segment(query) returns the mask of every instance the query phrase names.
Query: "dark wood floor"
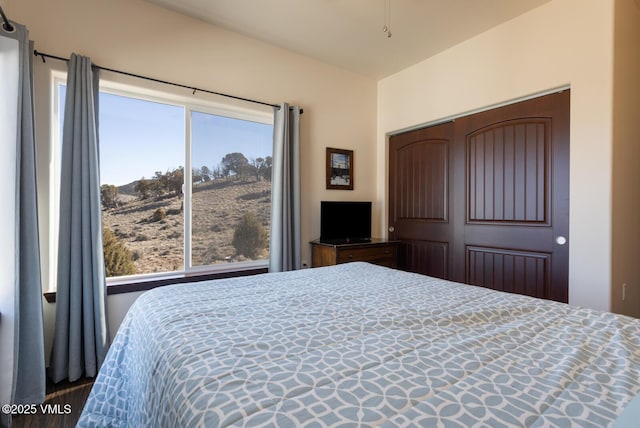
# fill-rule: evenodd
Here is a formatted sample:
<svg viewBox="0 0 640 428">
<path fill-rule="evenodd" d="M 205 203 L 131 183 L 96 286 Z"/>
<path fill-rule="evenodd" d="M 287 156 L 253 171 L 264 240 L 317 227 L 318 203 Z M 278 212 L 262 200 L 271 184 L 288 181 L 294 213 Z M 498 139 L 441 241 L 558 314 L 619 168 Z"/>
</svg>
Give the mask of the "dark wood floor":
<svg viewBox="0 0 640 428">
<path fill-rule="evenodd" d="M 93 379 L 83 379 L 73 383 L 61 382 L 58 384 L 48 384 L 47 389 L 46 400 L 43 406 L 50 405 L 47 409 L 53 410 L 53 414 L 44 414 L 40 411 L 33 415 L 17 415 L 13 417 L 11 428 L 60 428 L 75 427 L 83 408 L 85 402 L 93 385 Z"/>
</svg>

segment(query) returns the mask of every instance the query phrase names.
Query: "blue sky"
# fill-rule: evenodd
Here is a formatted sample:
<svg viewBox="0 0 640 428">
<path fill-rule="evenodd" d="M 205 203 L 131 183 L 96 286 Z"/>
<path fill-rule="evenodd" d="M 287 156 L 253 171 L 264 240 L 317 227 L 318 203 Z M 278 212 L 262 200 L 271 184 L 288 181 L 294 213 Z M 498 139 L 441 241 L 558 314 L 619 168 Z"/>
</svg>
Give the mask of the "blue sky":
<svg viewBox="0 0 640 428">
<path fill-rule="evenodd" d="M 101 92 L 100 97 L 99 114 L 101 184 L 124 185 L 143 177 L 150 178 L 154 176 L 156 171 L 166 172 L 185 165 L 185 151 L 184 108 L 177 106 L 135 99 Z M 263 124 L 197 112 L 192 112 L 192 166 L 197 169 L 204 165 L 211 169 L 217 167 L 224 156 L 232 152 L 241 152 L 249 159 L 270 156 L 272 151 L 272 126 Z M 65 87 L 61 86 L 61 104 L 64 99 Z"/>
</svg>

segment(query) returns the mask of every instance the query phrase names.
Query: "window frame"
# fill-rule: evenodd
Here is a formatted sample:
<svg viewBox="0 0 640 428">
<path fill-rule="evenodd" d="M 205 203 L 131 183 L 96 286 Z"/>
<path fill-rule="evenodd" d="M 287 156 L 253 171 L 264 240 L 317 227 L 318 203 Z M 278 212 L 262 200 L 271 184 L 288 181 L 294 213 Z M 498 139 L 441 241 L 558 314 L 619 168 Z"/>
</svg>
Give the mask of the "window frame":
<svg viewBox="0 0 640 428">
<path fill-rule="evenodd" d="M 268 271 L 269 259 L 193 266 L 192 260 L 192 177 L 192 161 L 191 114 L 195 112 L 259 123 L 274 126 L 273 108 L 264 106 L 250 108 L 233 101 L 228 101 L 218 96 L 211 97 L 201 93 L 202 98 L 196 98 L 195 92 L 189 96 L 164 88 L 160 89 L 137 81 L 133 83 L 101 78 L 99 92 L 184 108 L 184 181 L 183 185 L 184 213 L 183 266 L 181 270 L 153 273 L 146 273 L 106 278 L 107 294 L 117 294 L 125 292 L 141 291 L 169 284 L 263 273 Z M 50 252 L 52 259 L 57 260 L 57 251 L 59 216 L 61 131 L 60 126 L 60 94 L 59 87 L 66 84 L 66 72 L 54 71 L 51 76 L 52 88 L 51 124 L 52 162 L 50 188 L 54 197 L 51 205 L 50 220 L 51 247 Z M 45 296 L 48 301 L 55 301 L 55 291 L 57 287 L 57 263 L 53 262 L 49 264 L 52 286 Z"/>
</svg>

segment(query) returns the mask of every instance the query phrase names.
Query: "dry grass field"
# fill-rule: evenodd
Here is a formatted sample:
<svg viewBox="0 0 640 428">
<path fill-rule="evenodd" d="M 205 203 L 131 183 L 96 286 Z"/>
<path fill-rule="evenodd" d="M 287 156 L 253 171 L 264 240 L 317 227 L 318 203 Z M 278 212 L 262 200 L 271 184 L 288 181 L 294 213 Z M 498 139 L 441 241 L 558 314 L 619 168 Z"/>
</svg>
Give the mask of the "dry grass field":
<svg viewBox="0 0 640 428">
<path fill-rule="evenodd" d="M 193 266 L 223 263 L 247 260 L 243 255 L 237 255 L 232 243 L 233 235 L 237 223 L 246 212 L 253 212 L 268 232 L 271 198 L 271 183 L 250 178 L 244 181 L 223 179 L 199 184 L 193 190 L 192 253 Z M 137 273 L 165 272 L 182 269 L 184 264 L 184 223 L 183 196 L 166 195 L 142 200 L 126 195 L 120 195 L 121 205 L 115 208 L 103 210 L 103 226 L 112 230 L 115 234 L 133 253 Z M 167 217 L 160 219 L 154 218 L 154 214 L 160 208 Z M 264 248 L 259 258 L 268 258 L 268 248 Z"/>
</svg>

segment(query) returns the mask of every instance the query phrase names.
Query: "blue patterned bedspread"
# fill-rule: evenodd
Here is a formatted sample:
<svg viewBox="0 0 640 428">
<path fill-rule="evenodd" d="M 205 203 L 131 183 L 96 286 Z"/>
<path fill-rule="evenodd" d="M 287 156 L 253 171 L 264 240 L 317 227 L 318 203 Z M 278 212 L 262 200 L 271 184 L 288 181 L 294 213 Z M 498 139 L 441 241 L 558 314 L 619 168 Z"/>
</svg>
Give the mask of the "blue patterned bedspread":
<svg viewBox="0 0 640 428">
<path fill-rule="evenodd" d="M 143 427 L 289 426 L 294 427 L 348 426 L 497 427 L 587 426 L 607 427 L 640 389 L 640 320 L 441 280 L 363 263 L 351 263 L 338 266 L 162 287 L 145 293 L 132 306 L 119 329 L 79 421 L 79 426 Z"/>
</svg>

